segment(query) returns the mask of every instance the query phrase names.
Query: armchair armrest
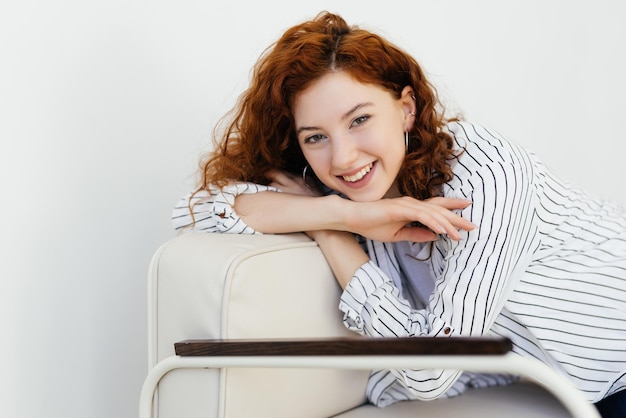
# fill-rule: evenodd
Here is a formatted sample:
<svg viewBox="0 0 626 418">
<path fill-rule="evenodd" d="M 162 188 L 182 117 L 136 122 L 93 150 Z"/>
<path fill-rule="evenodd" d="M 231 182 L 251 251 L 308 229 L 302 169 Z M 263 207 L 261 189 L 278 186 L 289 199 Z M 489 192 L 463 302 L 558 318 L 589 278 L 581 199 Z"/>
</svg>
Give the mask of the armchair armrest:
<svg viewBox="0 0 626 418">
<path fill-rule="evenodd" d="M 345 356 L 368 355 L 501 355 L 509 352 L 512 348 L 512 342 L 506 338 L 485 337 L 477 338 L 460 337 L 440 338 L 423 337 L 385 338 L 353 337 L 339 337 L 333 338 L 299 339 L 210 339 L 188 340 L 175 343 L 175 351 L 177 356 Z"/>
</svg>

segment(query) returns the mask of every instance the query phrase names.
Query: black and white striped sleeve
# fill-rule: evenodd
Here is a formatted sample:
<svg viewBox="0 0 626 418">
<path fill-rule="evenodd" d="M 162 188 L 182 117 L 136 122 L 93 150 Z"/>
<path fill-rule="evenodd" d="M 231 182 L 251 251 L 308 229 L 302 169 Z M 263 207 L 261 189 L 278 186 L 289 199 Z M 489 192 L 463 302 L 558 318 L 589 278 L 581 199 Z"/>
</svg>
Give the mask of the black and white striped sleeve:
<svg viewBox="0 0 626 418">
<path fill-rule="evenodd" d="M 212 187 L 207 190 L 203 190 L 194 194 L 189 194 L 178 201 L 172 212 L 172 224 L 175 230 L 181 232 L 195 231 L 242 234 L 261 234 L 247 225 L 237 214 L 234 209 L 234 203 L 237 195 L 271 191 L 280 191 L 273 187 L 249 183 L 235 183 L 222 188 Z"/>
</svg>

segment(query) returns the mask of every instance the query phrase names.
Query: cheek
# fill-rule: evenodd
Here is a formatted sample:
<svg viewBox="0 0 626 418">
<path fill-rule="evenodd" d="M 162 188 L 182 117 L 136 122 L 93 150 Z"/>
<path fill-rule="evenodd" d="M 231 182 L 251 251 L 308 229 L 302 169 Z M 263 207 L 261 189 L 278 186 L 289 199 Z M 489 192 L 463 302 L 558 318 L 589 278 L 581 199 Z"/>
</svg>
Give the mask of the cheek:
<svg viewBox="0 0 626 418">
<path fill-rule="evenodd" d="M 387 132 L 381 132 L 367 144 L 372 152 L 378 155 L 393 159 L 394 161 L 399 159 L 403 160 L 406 150 L 405 140 L 403 131 L 394 131 L 393 133 Z"/>
<path fill-rule="evenodd" d="M 303 152 L 304 158 L 312 170 L 321 175 L 324 171 L 323 169 L 326 165 L 325 161 L 326 159 L 323 153 L 317 152 Z"/>
<path fill-rule="evenodd" d="M 380 153 L 384 157 L 389 168 L 395 171 L 397 171 L 401 168 L 404 163 L 406 155 L 406 148 L 405 141 L 403 133 L 397 137 L 390 138 L 385 147 L 380 149 Z"/>
</svg>

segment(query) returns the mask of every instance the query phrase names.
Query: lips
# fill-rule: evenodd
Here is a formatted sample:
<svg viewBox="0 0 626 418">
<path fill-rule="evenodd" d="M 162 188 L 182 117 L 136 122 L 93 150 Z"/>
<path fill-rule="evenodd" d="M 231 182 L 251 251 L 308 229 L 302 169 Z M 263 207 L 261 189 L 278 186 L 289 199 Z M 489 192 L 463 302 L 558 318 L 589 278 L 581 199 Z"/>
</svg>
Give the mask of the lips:
<svg viewBox="0 0 626 418">
<path fill-rule="evenodd" d="M 363 179 L 371 170 L 372 169 L 374 164 L 370 162 L 370 164 L 364 167 L 358 172 L 352 175 L 348 176 L 341 176 L 343 180 L 350 183 L 354 183 L 359 181 Z"/>
</svg>

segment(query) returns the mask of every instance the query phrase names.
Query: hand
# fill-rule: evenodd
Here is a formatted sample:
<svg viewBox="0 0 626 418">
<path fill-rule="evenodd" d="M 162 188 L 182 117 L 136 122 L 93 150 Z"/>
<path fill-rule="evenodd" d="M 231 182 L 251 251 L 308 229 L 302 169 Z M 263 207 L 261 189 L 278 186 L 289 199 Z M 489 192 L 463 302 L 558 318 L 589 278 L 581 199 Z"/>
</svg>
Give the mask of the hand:
<svg viewBox="0 0 626 418">
<path fill-rule="evenodd" d="M 283 192 L 300 195 L 315 196 L 321 196 L 318 192 L 308 187 L 302 178 L 279 170 L 271 170 L 266 174 L 272 181 L 269 185 L 277 188 Z"/>
<path fill-rule="evenodd" d="M 355 202 L 349 201 L 349 211 L 346 215 L 345 222 L 348 230 L 374 240 L 386 242 L 403 241 L 422 242 L 435 240 L 438 234 L 447 234 L 452 240 L 460 240 L 459 229 L 469 231 L 476 227 L 472 223 L 451 211 L 465 208 L 471 204 L 467 200 L 438 197 L 423 201 L 408 197 L 396 198 L 384 199 L 373 202 Z M 423 226 L 415 226 L 416 221 Z"/>
</svg>

